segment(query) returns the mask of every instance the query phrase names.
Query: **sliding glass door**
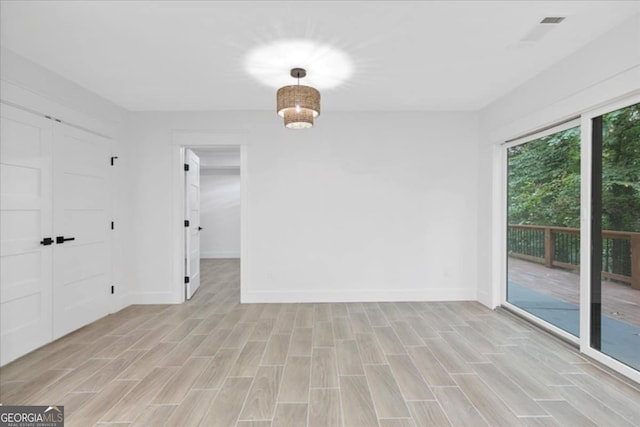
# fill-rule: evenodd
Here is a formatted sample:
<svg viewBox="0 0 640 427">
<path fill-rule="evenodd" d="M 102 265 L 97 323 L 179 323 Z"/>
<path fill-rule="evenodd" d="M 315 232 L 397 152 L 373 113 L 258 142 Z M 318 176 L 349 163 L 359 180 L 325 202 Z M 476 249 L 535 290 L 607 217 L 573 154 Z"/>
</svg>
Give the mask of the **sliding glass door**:
<svg viewBox="0 0 640 427">
<path fill-rule="evenodd" d="M 592 240 L 590 291 L 590 339 L 591 347 L 635 369 L 640 371 L 640 104 L 635 104 L 592 118 L 591 230 Z"/>
<path fill-rule="evenodd" d="M 640 93 L 623 100 L 583 113 L 580 118 L 507 143 L 505 147 L 506 161 L 506 289 L 505 306 L 579 345 L 582 352 L 636 381 L 640 381 Z"/>
<path fill-rule="evenodd" d="M 507 302 L 520 309 L 575 337 L 580 336 L 580 278 L 579 274 L 580 246 L 580 127 L 565 125 L 561 128 L 545 132 L 542 136 L 532 137 L 507 148 Z"/>
</svg>

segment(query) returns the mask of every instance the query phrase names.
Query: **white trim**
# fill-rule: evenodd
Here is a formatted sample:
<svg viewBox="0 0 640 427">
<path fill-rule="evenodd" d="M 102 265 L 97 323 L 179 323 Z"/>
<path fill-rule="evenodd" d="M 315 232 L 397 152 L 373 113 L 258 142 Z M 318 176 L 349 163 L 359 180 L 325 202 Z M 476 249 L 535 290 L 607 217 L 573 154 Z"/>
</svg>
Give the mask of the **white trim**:
<svg viewBox="0 0 640 427">
<path fill-rule="evenodd" d="M 179 285 L 173 289 L 174 300 L 170 303 L 185 303 L 184 280 L 185 269 L 184 254 L 185 242 L 184 227 L 175 227 L 175 225 L 184 220 L 184 188 L 185 182 L 183 170 L 184 160 L 184 147 L 178 146 L 175 147 L 171 146 L 171 160 L 170 164 L 172 168 L 170 172 L 172 177 L 172 222 L 174 234 L 172 249 L 173 254 L 172 283 Z"/>
<path fill-rule="evenodd" d="M 560 122 L 564 119 L 581 114 L 594 108 L 607 105 L 612 102 L 625 99 L 631 95 L 639 92 L 637 83 L 640 79 L 640 65 L 637 65 L 609 77 L 577 92 L 555 101 L 544 107 L 530 113 L 508 124 L 499 126 L 488 133 L 489 140 L 499 144 L 527 133 Z"/>
<path fill-rule="evenodd" d="M 590 347 L 583 348 L 581 344 L 580 351 L 600 363 L 608 367 L 634 381 L 640 384 L 640 371 L 636 370 L 625 364 L 605 354 Z"/>
<path fill-rule="evenodd" d="M 323 291 L 283 291 L 279 290 L 265 291 L 250 291 L 242 293 L 242 303 L 329 303 L 352 302 L 396 302 L 419 301 L 476 301 L 477 288 L 439 288 L 438 289 L 410 290 L 349 290 Z"/>
<path fill-rule="evenodd" d="M 517 313 L 521 317 L 526 319 L 532 323 L 541 327 L 546 330 L 547 330 L 578 346 L 580 338 L 575 336 L 564 330 L 526 311 L 507 301 L 502 304 L 504 306 L 513 312 Z"/>
<path fill-rule="evenodd" d="M 590 120 L 595 117 L 630 106 L 635 104 L 640 103 L 640 89 L 631 93 L 624 97 L 613 100 L 609 103 L 599 105 L 591 109 L 587 110 L 583 113 L 583 117 L 586 117 Z"/>
<path fill-rule="evenodd" d="M 240 129 L 230 130 L 171 130 L 171 151 L 172 201 L 173 213 L 172 217 L 173 229 L 173 260 L 172 283 L 176 284 L 171 303 L 181 303 L 185 302 L 184 287 L 184 252 L 185 242 L 183 221 L 184 197 L 184 147 L 196 148 L 201 147 L 224 146 L 240 146 L 240 186 L 241 198 L 240 217 L 241 227 L 240 258 L 242 259 L 240 280 L 241 298 L 247 286 L 247 275 L 249 259 L 248 255 L 247 226 L 248 221 L 247 198 L 248 177 L 247 170 L 247 131 Z"/>
<path fill-rule="evenodd" d="M 494 149 L 493 161 L 502 166 L 493 168 L 493 184 L 494 182 L 493 194 L 494 214 L 492 218 L 492 227 L 494 237 L 492 250 L 494 254 L 498 253 L 500 255 L 492 257 L 492 298 L 493 308 L 499 306 L 502 302 L 506 300 L 506 244 L 507 240 L 506 221 L 507 221 L 506 194 L 507 171 L 506 164 L 506 148 L 502 146 L 496 145 Z"/>
<path fill-rule="evenodd" d="M 248 131 L 244 129 L 171 129 L 172 141 L 171 145 L 187 146 L 199 148 L 203 148 L 219 146 L 240 146 L 246 144 Z M 212 136 L 217 139 L 217 143 L 211 143 Z"/>
<path fill-rule="evenodd" d="M 581 121 L 580 117 L 566 121 L 559 121 L 557 126 L 549 125 L 552 127 L 545 127 L 542 131 L 530 133 L 525 136 L 514 139 L 508 142 L 502 144 L 504 148 L 509 148 L 527 143 L 528 142 L 563 131 L 572 128 L 576 127 L 580 125 Z"/>
<path fill-rule="evenodd" d="M 118 123 L 108 122 L 101 119 L 97 119 L 84 113 L 72 109 L 39 93 L 5 80 L 0 80 L 0 89 L 1 99 L 4 103 L 28 110 L 36 114 L 47 115 L 61 120 L 67 124 L 82 128 L 84 130 L 106 137 L 116 139 L 118 135 L 117 128 Z"/>
<path fill-rule="evenodd" d="M 249 228 L 248 223 L 248 172 L 247 149 L 246 145 L 241 145 L 240 156 L 240 162 L 241 166 L 240 175 L 241 197 L 241 213 L 240 220 L 241 224 L 240 237 L 241 241 L 240 248 L 241 257 L 240 268 L 240 283 L 241 281 L 240 297 L 241 303 L 243 299 L 243 294 L 247 289 L 249 281 L 248 276 L 249 257 L 248 232 Z"/>
<path fill-rule="evenodd" d="M 590 340 L 591 336 L 590 329 L 591 304 L 590 293 L 591 262 L 591 212 L 592 200 L 591 196 L 592 156 L 591 132 L 592 133 L 591 119 L 582 114 L 581 119 L 581 144 L 580 189 L 581 193 L 580 240 L 580 272 L 579 276 L 580 306 L 580 351 L 586 354 L 585 349 L 590 347 Z"/>
</svg>

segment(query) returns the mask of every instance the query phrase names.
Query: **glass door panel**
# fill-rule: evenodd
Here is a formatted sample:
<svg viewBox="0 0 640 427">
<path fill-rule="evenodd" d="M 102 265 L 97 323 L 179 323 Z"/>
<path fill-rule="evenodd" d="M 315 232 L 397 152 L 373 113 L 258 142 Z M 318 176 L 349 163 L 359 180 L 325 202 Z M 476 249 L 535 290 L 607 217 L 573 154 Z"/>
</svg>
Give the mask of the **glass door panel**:
<svg viewBox="0 0 640 427">
<path fill-rule="evenodd" d="M 579 336 L 579 330 L 580 190 L 580 127 L 573 127 L 508 148 L 507 209 L 507 302 L 575 336 Z"/>
<path fill-rule="evenodd" d="M 592 237 L 591 316 L 591 343 L 592 347 L 636 369 L 640 369 L 640 103 L 593 118 L 592 142 Z"/>
</svg>

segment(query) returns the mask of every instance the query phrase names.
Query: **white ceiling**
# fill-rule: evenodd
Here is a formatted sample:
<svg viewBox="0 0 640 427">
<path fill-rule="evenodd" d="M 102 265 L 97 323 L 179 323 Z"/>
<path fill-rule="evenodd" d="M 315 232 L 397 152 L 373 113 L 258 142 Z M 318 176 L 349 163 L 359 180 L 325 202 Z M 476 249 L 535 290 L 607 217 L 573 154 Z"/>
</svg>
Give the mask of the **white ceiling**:
<svg viewBox="0 0 640 427">
<path fill-rule="evenodd" d="M 302 39 L 336 47 L 350 57 L 353 67 L 350 79 L 340 86 L 323 92 L 323 110 L 476 110 L 488 104 L 640 11 L 640 1 L 450 1 L 446 2 L 354 1 L 241 2 L 187 1 L 3 1 L 1 5 L 1 44 L 129 110 L 275 110 L 275 90 L 259 82 L 245 70 L 246 57 L 253 48 L 281 39 Z M 519 42 L 546 16 L 567 16 L 566 20 L 533 44 Z"/>
</svg>

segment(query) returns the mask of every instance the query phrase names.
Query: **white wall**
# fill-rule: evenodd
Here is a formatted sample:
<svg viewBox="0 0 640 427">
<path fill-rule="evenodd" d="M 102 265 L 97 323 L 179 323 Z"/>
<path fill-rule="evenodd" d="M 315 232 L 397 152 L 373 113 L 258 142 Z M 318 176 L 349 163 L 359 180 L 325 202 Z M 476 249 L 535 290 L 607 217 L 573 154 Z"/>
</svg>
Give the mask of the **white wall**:
<svg viewBox="0 0 640 427">
<path fill-rule="evenodd" d="M 504 267 L 501 234 L 504 229 L 502 214 L 504 199 L 502 175 L 504 169 L 500 145 L 504 141 L 567 118 L 640 90 L 640 15 L 635 15 L 624 23 L 548 69 L 515 90 L 485 108 L 480 114 L 481 141 L 478 153 L 479 175 L 477 179 L 479 228 L 478 226 L 478 300 L 487 306 L 494 307 L 500 304 L 500 290 L 503 285 Z"/>
<path fill-rule="evenodd" d="M 201 201 L 200 221 L 202 227 L 200 244 L 201 258 L 240 258 L 240 204 L 241 200 L 240 185 L 240 175 L 238 170 L 201 169 L 200 183 Z"/>
<path fill-rule="evenodd" d="M 129 113 L 74 84 L 9 51 L 1 49 L 3 99 L 19 93 L 36 95 L 61 114 L 71 114 L 91 128 L 93 123 L 116 139 L 120 170 L 116 206 L 117 239 L 121 248 L 116 275 L 125 294 L 122 304 L 176 302 L 177 284 L 172 282 L 173 249 L 172 182 L 171 131 L 178 129 L 243 130 L 247 132 L 247 244 L 245 301 L 281 301 L 451 299 L 477 299 L 491 307 L 498 304 L 500 265 L 498 246 L 501 227 L 498 214 L 502 196 L 496 190 L 502 166 L 496 157 L 497 143 L 638 89 L 640 78 L 640 17 L 635 17 L 544 72 L 479 113 L 440 113 L 328 112 L 318 119 L 315 129 L 299 132 L 285 130 L 277 116 L 269 112 Z"/>
<path fill-rule="evenodd" d="M 243 249 L 243 263 L 247 267 L 242 295 L 244 302 L 273 301 L 435 300 L 475 299 L 477 287 L 477 196 L 476 192 L 478 135 L 477 116 L 472 113 L 323 113 L 313 129 L 305 131 L 285 130 L 278 115 L 268 112 L 216 112 L 210 113 L 137 113 L 133 115 L 132 138 L 135 142 L 139 169 L 146 172 L 137 176 L 135 206 L 139 264 L 135 302 L 154 303 L 175 301 L 179 284 L 172 283 L 172 222 L 171 169 L 180 165 L 171 165 L 171 131 L 177 129 L 246 130 L 246 218 L 247 247 Z"/>
<path fill-rule="evenodd" d="M 114 251 L 113 280 L 116 290 L 111 307 L 114 312 L 130 304 L 128 293 L 132 286 L 135 266 L 135 231 L 131 227 L 130 219 L 133 215 L 131 209 L 132 159 L 130 155 L 130 145 L 127 139 L 128 131 L 128 111 L 104 99 L 99 96 L 5 48 L 0 48 L 0 79 L 1 86 L 0 97 L 2 101 L 17 105 L 35 112 L 58 118 L 67 123 L 100 133 L 113 139 L 114 144 L 113 153 L 117 155 L 114 209 L 113 216 L 116 226 L 113 235 L 115 246 Z"/>
</svg>

